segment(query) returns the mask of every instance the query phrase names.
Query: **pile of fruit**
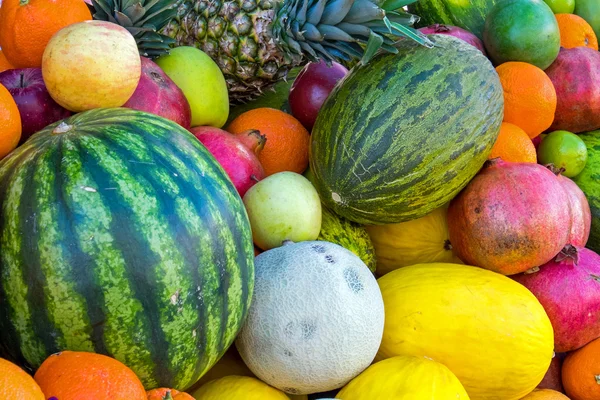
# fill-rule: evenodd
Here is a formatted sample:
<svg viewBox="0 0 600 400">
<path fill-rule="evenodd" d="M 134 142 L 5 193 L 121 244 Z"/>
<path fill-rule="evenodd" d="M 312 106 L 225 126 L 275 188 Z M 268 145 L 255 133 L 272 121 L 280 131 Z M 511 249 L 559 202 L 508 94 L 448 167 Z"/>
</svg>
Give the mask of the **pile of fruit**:
<svg viewBox="0 0 600 400">
<path fill-rule="evenodd" d="M 600 152 L 600 0 L 223 0 L 0 0 L 0 395 L 16 400 L 333 400 L 457 400 L 600 400 Z"/>
</svg>

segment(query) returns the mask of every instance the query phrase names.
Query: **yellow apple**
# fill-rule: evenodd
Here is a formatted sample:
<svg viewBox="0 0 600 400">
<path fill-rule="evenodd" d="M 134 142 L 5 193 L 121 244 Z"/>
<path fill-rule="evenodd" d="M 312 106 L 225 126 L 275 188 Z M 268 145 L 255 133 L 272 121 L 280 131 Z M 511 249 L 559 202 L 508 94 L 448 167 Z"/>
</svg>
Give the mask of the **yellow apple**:
<svg viewBox="0 0 600 400">
<path fill-rule="evenodd" d="M 50 40 L 44 52 L 42 62 L 42 72 L 45 84 L 52 98 L 66 109 L 77 112 L 104 107 L 119 107 L 125 104 L 137 87 L 141 73 L 141 61 L 135 40 L 125 28 L 109 22 L 101 21 L 87 21 L 70 25 L 57 32 Z"/>
</svg>

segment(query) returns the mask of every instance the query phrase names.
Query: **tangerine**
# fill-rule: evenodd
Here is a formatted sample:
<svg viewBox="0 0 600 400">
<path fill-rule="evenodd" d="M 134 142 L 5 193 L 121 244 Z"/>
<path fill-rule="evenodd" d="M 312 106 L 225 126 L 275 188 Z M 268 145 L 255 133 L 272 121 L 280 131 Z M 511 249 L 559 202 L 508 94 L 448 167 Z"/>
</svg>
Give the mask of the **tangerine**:
<svg viewBox="0 0 600 400">
<path fill-rule="evenodd" d="M 16 104 L 11 94 L 4 86 L 0 84 L 0 159 L 3 158 L 16 148 L 21 137 L 22 127 L 20 114 Z"/>
<path fill-rule="evenodd" d="M 7 29 L 0 29 L 0 44 L 7 59 L 15 68 L 25 68 L 42 67 L 42 56 L 46 46 L 52 36 L 61 29 L 71 24 L 93 19 L 90 10 L 83 0 L 3 0 L 0 10 L 0 27 L 11 27 Z"/>
<path fill-rule="evenodd" d="M 588 47 L 598 51 L 598 41 L 595 33 L 591 25 L 586 20 L 579 16 L 574 14 L 568 14 L 564 13 L 555 15 L 560 31 L 560 41 L 561 47 L 567 48 L 582 47 Z"/>
<path fill-rule="evenodd" d="M 271 108 L 258 108 L 246 112 L 240 115 L 229 124 L 227 131 L 237 135 L 252 129 L 260 131 L 267 139 L 264 148 L 257 156 L 263 167 L 266 176 L 285 171 L 295 172 L 301 174 L 308 168 L 310 134 L 296 118 L 282 111 Z"/>
<path fill-rule="evenodd" d="M 116 359 L 97 353 L 64 351 L 49 356 L 42 364 L 35 374 L 34 378 L 47 398 L 54 397 L 61 400 L 147 400 L 147 395 L 142 383 L 132 370 Z"/>
<path fill-rule="evenodd" d="M 535 145 L 529 137 L 526 132 L 514 124 L 502 122 L 500 132 L 488 158 L 491 159 L 498 157 L 507 162 L 525 162 L 536 163 L 537 159 Z"/>
<path fill-rule="evenodd" d="M 496 67 L 504 93 L 504 122 L 515 124 L 526 132 L 530 138 L 534 138 L 550 127 L 553 121 L 557 105 L 557 95 L 553 83 L 543 70 L 531 64 L 523 62 L 507 62 Z"/>
</svg>

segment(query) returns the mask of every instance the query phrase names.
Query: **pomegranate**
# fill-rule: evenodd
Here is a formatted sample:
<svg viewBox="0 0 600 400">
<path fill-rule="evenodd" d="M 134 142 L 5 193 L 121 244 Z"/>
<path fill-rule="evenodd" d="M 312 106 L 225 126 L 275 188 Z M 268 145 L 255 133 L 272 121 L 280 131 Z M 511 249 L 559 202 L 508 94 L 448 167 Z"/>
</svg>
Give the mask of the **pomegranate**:
<svg viewBox="0 0 600 400">
<path fill-rule="evenodd" d="M 191 124 L 191 108 L 185 96 L 182 91 L 162 70 L 156 63 L 145 57 L 141 57 L 141 76 L 136 90 L 130 98 L 123 106 L 129 108 L 154 114 L 172 120 L 188 130 Z"/>
<path fill-rule="evenodd" d="M 342 79 L 349 71 L 339 63 L 333 62 L 329 66 L 322 60 L 317 63 L 310 62 L 302 69 L 296 78 L 290 90 L 288 100 L 292 115 L 301 122 L 304 127 L 310 132 L 316 120 L 319 111 L 322 105 L 338 81 Z"/>
<path fill-rule="evenodd" d="M 559 253 L 568 241 L 572 220 L 568 196 L 555 175 L 542 165 L 530 163 L 507 163 L 497 158 L 487 162 L 484 167 L 450 204 L 447 215 L 450 241 L 458 257 L 466 263 L 484 268 L 507 275 L 516 274 L 546 263 Z"/>
<path fill-rule="evenodd" d="M 569 49 L 561 48 L 557 59 L 545 71 L 552 81 L 557 92 L 557 106 L 555 114 L 555 118 L 550 130 L 565 130 L 576 133 L 594 130 L 600 128 L 600 52 L 586 47 L 578 47 Z"/>
<path fill-rule="evenodd" d="M 561 371 L 562 363 L 566 355 L 565 353 L 556 353 L 552 360 L 548 370 L 546 374 L 540 383 L 536 388 L 543 389 L 551 389 L 559 392 L 564 393 L 562 382 Z"/>
<path fill-rule="evenodd" d="M 591 224 L 591 210 L 587 199 L 585 195 L 575 182 L 568 178 L 560 174 L 562 170 L 556 171 L 559 182 L 568 195 L 572 218 L 572 224 L 569 238 L 567 243 L 575 246 L 584 247 L 587 243 L 590 234 Z"/>
<path fill-rule="evenodd" d="M 513 279 L 527 287 L 538 299 L 546 311 L 554 328 L 555 338 L 555 351 L 562 352 L 575 350 L 600 337 L 600 256 L 591 250 L 581 247 L 567 245 L 555 259 L 542 266 L 535 272 L 514 276 Z"/>
<path fill-rule="evenodd" d="M 211 153 L 221 165 L 232 181 L 240 196 L 243 197 L 247 190 L 260 180 L 264 179 L 265 173 L 257 157 L 257 153 L 263 148 L 267 138 L 256 130 L 247 131 L 243 133 L 244 139 L 242 142 L 237 136 L 218 128 L 206 126 L 195 127 L 190 130 L 203 144 Z"/>
<path fill-rule="evenodd" d="M 431 34 L 437 34 L 448 35 L 453 36 L 462 40 L 470 44 L 480 50 L 483 54 L 487 56 L 483 42 L 474 34 L 462 28 L 456 26 L 440 24 L 435 24 L 425 27 L 419 28 L 418 30 L 423 33 L 428 35 Z"/>
</svg>

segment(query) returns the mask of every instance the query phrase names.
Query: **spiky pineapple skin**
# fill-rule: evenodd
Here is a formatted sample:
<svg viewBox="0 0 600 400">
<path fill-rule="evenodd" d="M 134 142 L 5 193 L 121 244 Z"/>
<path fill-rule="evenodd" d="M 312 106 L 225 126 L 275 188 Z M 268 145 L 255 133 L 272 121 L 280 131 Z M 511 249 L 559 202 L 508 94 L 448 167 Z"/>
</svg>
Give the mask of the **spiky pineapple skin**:
<svg viewBox="0 0 600 400">
<path fill-rule="evenodd" d="M 299 54 L 286 54 L 279 49 L 271 30 L 272 23 L 276 17 L 276 9 L 280 0 L 185 0 L 180 6 L 176 17 L 162 29 L 161 33 L 175 39 L 178 46 L 194 46 L 205 52 L 218 64 L 226 79 L 230 95 L 230 101 L 234 104 L 244 103 L 257 97 L 264 90 L 270 87 L 276 82 L 285 78 L 290 69 L 307 61 Z"/>
</svg>

